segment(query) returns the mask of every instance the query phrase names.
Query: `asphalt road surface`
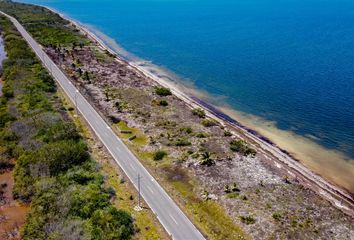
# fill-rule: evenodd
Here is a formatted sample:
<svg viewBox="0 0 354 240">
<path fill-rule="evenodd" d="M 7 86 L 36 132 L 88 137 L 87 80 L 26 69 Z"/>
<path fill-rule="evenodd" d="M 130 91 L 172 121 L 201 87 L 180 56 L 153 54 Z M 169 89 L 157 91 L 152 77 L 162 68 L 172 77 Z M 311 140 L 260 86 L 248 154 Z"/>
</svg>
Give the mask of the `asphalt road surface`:
<svg viewBox="0 0 354 240">
<path fill-rule="evenodd" d="M 123 170 L 137 189 L 138 187 L 138 173 L 141 178 L 141 195 L 159 220 L 167 232 L 171 235 L 173 239 L 184 240 L 194 240 L 205 239 L 202 235 L 165 191 L 148 172 L 140 162 L 116 135 L 109 126 L 89 103 L 79 92 L 76 88 L 65 75 L 46 54 L 38 43 L 33 39 L 16 19 L 0 11 L 4 15 L 10 19 L 39 58 L 45 65 L 54 78 L 67 94 L 73 103 L 76 103 L 78 110 L 86 120 L 118 164 Z"/>
</svg>

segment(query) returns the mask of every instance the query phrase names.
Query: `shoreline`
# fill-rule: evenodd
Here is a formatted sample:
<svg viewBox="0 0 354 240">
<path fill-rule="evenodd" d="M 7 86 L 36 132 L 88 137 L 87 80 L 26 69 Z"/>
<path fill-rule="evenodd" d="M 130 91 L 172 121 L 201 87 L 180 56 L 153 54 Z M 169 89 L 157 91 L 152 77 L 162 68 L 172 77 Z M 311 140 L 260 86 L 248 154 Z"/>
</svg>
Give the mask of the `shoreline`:
<svg viewBox="0 0 354 240">
<path fill-rule="evenodd" d="M 204 109 L 209 117 L 217 120 L 220 124 L 229 128 L 233 131 L 235 135 L 241 138 L 246 138 L 251 140 L 253 145 L 257 144 L 256 148 L 268 157 L 269 162 L 279 168 L 282 167 L 288 171 L 290 175 L 301 181 L 301 184 L 312 189 L 324 198 L 332 203 L 336 207 L 354 218 L 354 199 L 353 194 L 339 186 L 333 184 L 314 172 L 304 165 L 287 151 L 277 146 L 274 142 L 252 129 L 245 126 L 227 114 L 210 104 L 197 97 L 191 96 L 185 93 L 181 88 L 185 87 L 152 74 L 148 69 L 144 68 L 144 62 L 133 62 L 126 59 L 106 44 L 104 40 L 100 38 L 86 27 L 74 20 L 67 17 L 56 10 L 43 6 L 44 7 L 66 19 L 84 33 L 102 49 L 108 51 L 116 56 L 116 60 L 125 63 L 132 68 L 139 74 L 151 79 L 155 82 L 165 87 L 170 88 L 173 94 L 185 102 L 188 107 L 192 108 L 199 107 Z M 239 133 L 243 135 L 241 137 Z"/>
</svg>

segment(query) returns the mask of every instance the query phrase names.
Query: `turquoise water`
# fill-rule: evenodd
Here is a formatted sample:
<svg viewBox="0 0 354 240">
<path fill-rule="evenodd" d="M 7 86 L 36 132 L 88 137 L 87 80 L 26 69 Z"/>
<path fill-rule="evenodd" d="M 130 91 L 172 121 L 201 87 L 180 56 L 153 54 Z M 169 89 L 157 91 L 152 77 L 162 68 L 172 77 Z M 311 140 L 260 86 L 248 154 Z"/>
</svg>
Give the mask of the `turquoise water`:
<svg viewBox="0 0 354 240">
<path fill-rule="evenodd" d="M 256 115 L 275 122 L 280 129 L 291 130 L 303 136 L 311 135 L 316 142 L 328 148 L 339 150 L 354 158 L 354 0 L 348 0 L 195 0 L 55 0 L 29 0 L 28 2 L 46 5 L 62 12 L 72 18 L 95 27 L 114 39 L 125 49 L 135 55 L 171 70 L 179 76 L 192 81 L 196 87 L 212 94 L 225 96 L 216 101 L 223 101 L 238 110 Z"/>
</svg>

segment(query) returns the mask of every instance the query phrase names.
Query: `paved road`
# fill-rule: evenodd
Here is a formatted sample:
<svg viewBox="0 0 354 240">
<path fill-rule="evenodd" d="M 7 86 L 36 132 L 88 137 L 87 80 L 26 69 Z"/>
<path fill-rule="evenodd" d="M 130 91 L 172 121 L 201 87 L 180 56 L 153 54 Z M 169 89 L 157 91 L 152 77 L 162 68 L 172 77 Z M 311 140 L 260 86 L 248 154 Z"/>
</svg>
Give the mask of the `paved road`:
<svg viewBox="0 0 354 240">
<path fill-rule="evenodd" d="M 0 11 L 4 15 L 10 19 L 43 63 L 44 63 L 55 79 L 64 90 L 73 103 L 77 103 L 78 109 L 113 157 L 129 178 L 136 188 L 138 187 L 137 175 L 140 175 L 142 179 L 141 183 L 141 195 L 157 217 L 168 233 L 176 240 L 197 240 L 205 239 L 201 234 L 164 190 L 148 172 L 139 161 L 118 137 L 96 111 L 80 93 L 65 75 L 46 54 L 38 43 L 33 39 L 16 19 Z"/>
</svg>

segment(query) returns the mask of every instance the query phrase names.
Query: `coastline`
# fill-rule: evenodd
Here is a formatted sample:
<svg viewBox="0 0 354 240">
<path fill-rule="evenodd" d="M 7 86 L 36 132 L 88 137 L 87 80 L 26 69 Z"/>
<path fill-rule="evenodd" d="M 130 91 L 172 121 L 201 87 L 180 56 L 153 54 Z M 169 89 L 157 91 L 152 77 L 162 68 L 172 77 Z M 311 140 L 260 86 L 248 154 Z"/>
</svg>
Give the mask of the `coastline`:
<svg viewBox="0 0 354 240">
<path fill-rule="evenodd" d="M 100 38 L 86 27 L 55 10 L 45 6 L 45 7 L 58 14 L 69 21 L 95 42 L 103 49 L 117 56 L 116 60 L 120 62 L 124 62 L 138 73 L 153 80 L 157 83 L 165 87 L 170 88 L 173 94 L 185 102 L 191 108 L 199 107 L 206 110 L 208 117 L 215 119 L 223 125 L 233 130 L 234 134 L 243 138 L 251 139 L 253 145 L 257 145 L 256 148 L 269 156 L 269 161 L 274 165 L 279 168 L 279 163 L 282 168 L 289 170 L 289 174 L 294 176 L 305 185 L 321 195 L 335 206 L 345 212 L 354 217 L 354 199 L 350 192 L 342 188 L 331 183 L 315 173 L 305 166 L 297 159 L 288 152 L 282 149 L 269 139 L 264 137 L 255 130 L 245 126 L 230 116 L 230 114 L 226 114 L 222 111 L 199 98 L 190 96 L 187 92 L 191 92 L 191 90 L 185 91 L 185 87 L 169 81 L 150 72 L 148 68 L 145 68 L 144 62 L 139 62 L 129 61 L 120 55 L 109 46 Z"/>
</svg>

